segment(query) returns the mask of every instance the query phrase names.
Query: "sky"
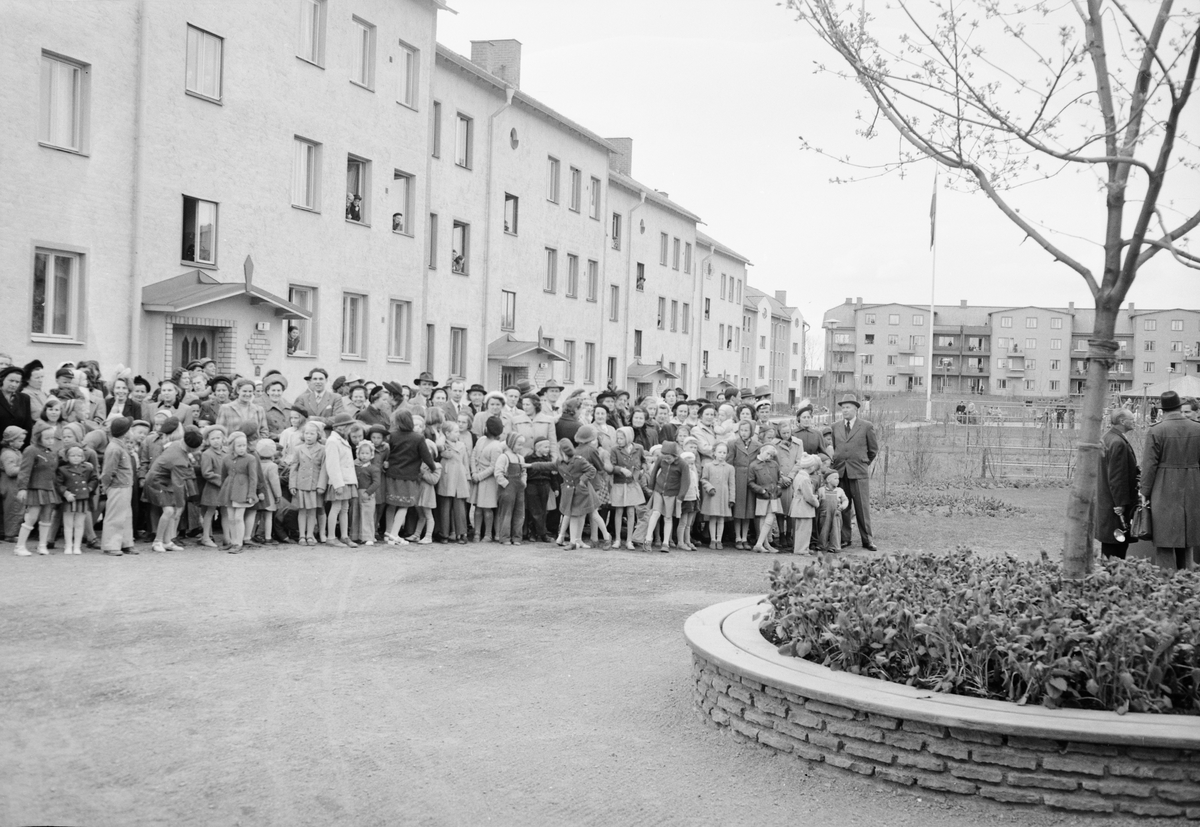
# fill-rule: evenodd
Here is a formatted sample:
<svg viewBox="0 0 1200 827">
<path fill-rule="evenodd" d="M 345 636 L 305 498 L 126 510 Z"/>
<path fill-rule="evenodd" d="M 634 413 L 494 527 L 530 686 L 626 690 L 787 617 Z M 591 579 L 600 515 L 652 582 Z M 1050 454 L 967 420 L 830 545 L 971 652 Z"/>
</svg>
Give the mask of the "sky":
<svg viewBox="0 0 1200 827">
<path fill-rule="evenodd" d="M 873 112 L 862 90 L 853 82 L 814 70 L 817 60 L 834 67 L 838 58 L 802 23 L 772 0 L 447 0 L 457 14 L 439 13 L 439 43 L 468 56 L 471 40 L 513 38 L 522 42 L 521 89 L 602 136 L 633 138 L 633 176 L 702 217 L 701 230 L 751 260 L 750 284 L 768 292 L 786 289 L 788 302 L 816 329 L 825 311 L 852 296 L 875 302 L 929 303 L 933 275 L 938 304 L 956 304 L 1093 306 L 1084 280 L 1029 239 L 982 194 L 949 187 L 946 175 L 939 176 L 936 262 L 929 248 L 929 215 L 935 165 L 927 160 L 905 171 L 854 183 L 830 183 L 831 178 L 856 174 L 843 164 L 802 148 L 800 137 L 834 155 L 866 160 L 894 155 L 901 139 L 886 127 L 871 143 L 855 135 L 859 115 Z M 1083 172 L 1012 192 L 1013 204 L 1032 222 L 1065 227 L 1064 248 L 1098 272 L 1100 249 L 1104 216 L 1096 179 Z M 1142 307 L 1200 306 L 1200 275 L 1161 254 L 1142 270 L 1127 299 Z M 1184 171 L 1175 182 L 1167 208 L 1196 209 L 1200 198 L 1200 174 Z M 1200 101 L 1194 101 L 1187 126 L 1200 136 Z"/>
</svg>

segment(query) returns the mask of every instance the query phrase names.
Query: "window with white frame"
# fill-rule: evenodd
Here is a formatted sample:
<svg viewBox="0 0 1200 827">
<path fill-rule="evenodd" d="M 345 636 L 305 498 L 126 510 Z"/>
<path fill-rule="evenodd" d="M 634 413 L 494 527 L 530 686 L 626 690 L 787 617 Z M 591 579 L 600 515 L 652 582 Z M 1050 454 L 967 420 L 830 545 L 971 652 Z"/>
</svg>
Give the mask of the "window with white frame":
<svg viewBox="0 0 1200 827">
<path fill-rule="evenodd" d="M 316 356 L 317 346 L 314 321 L 317 317 L 317 288 L 308 286 L 290 285 L 288 298 L 289 302 L 309 312 L 310 319 L 291 320 L 288 324 L 289 332 L 286 349 L 288 356 Z M 293 338 L 290 334 L 293 327 L 297 335 Z"/>
<path fill-rule="evenodd" d="M 391 196 L 393 205 L 392 220 L 392 232 L 401 234 L 412 235 L 411 213 L 414 177 L 406 172 L 396 169 L 393 175 L 393 189 Z"/>
<path fill-rule="evenodd" d="M 727 277 L 725 273 L 721 273 L 721 280 L 720 297 L 722 300 L 726 299 L 726 289 Z"/>
<path fill-rule="evenodd" d="M 677 271 L 680 269 L 681 259 L 681 240 L 677 238 L 673 238 L 672 253 L 672 269 Z"/>
<path fill-rule="evenodd" d="M 1049 380 L 1049 391 L 1056 392 L 1060 390 L 1060 380 Z"/>
<path fill-rule="evenodd" d="M 1144 331 L 1156 331 L 1157 327 L 1157 320 L 1153 319 L 1145 319 L 1144 322 Z"/>
<path fill-rule="evenodd" d="M 390 304 L 389 319 L 388 358 L 398 360 L 411 361 L 411 337 L 412 307 L 411 302 L 402 300 L 392 300 Z"/>
<path fill-rule="evenodd" d="M 612 215 L 611 228 L 611 245 L 613 250 L 620 250 L 621 246 L 622 216 L 618 213 L 614 212 Z"/>
<path fill-rule="evenodd" d="M 39 141 L 48 146 L 80 152 L 85 151 L 85 126 L 88 110 L 87 103 L 89 88 L 90 65 L 79 63 L 60 56 L 44 52 L 41 56 L 41 91 Z"/>
<path fill-rule="evenodd" d="M 223 43 L 222 38 L 192 25 L 187 25 L 187 46 L 185 84 L 186 91 L 195 95 L 219 102 L 222 94 L 222 65 Z"/>
<path fill-rule="evenodd" d="M 442 120 L 442 105 L 440 101 L 434 101 L 432 105 L 432 124 L 431 147 L 431 156 L 435 158 L 440 158 L 441 152 Z"/>
<path fill-rule="evenodd" d="M 548 156 L 547 198 L 550 202 L 559 203 L 560 187 L 560 161 L 552 156 Z"/>
<path fill-rule="evenodd" d="M 1155 372 L 1155 362 L 1144 362 L 1143 371 L 1146 373 L 1151 373 Z"/>
<path fill-rule="evenodd" d="M 692 273 L 692 244 L 689 242 L 684 242 L 684 272 L 688 274 Z"/>
<path fill-rule="evenodd" d="M 292 200 L 292 206 L 319 212 L 320 152 L 320 145 L 297 136 L 294 139 L 294 154 Z"/>
<path fill-rule="evenodd" d="M 1026 350 L 1036 349 L 1037 345 L 1037 338 L 1025 338 L 1025 346 Z"/>
<path fill-rule="evenodd" d="M 509 193 L 505 193 L 504 218 L 504 232 L 513 235 L 518 235 L 519 205 L 519 197 Z"/>
<path fill-rule="evenodd" d="M 1013 324 L 1013 320 L 1011 316 L 1002 316 L 1000 320 L 1002 328 L 1012 328 Z"/>
<path fill-rule="evenodd" d="M 634 355 L 635 360 L 639 360 L 642 358 L 643 350 L 643 335 L 641 330 L 635 328 L 634 333 L 634 339 L 633 343 Z"/>
<path fill-rule="evenodd" d="M 183 199 L 182 244 L 182 260 L 199 264 L 216 265 L 217 223 L 218 204 L 184 195 Z"/>
<path fill-rule="evenodd" d="M 1062 350 L 1062 339 L 1050 339 L 1050 350 Z"/>
<path fill-rule="evenodd" d="M 912 318 L 912 322 L 913 326 L 924 326 L 925 317 L 920 314 L 914 314 Z"/>
<path fill-rule="evenodd" d="M 324 63 L 326 16 L 326 0 L 299 0 L 300 4 L 299 37 L 297 51 L 298 57 L 322 67 Z"/>
<path fill-rule="evenodd" d="M 428 269 L 436 270 L 438 258 L 438 214 L 430 212 L 429 216 L 428 241 Z"/>
<path fill-rule="evenodd" d="M 347 221 L 366 225 L 370 223 L 370 215 L 369 210 L 370 202 L 369 193 L 371 164 L 369 160 L 348 154 L 346 172 L 346 200 L 345 213 Z"/>
<path fill-rule="evenodd" d="M 736 283 L 736 292 L 737 294 L 736 299 L 737 303 L 742 301 L 742 280 L 737 278 Z"/>
<path fill-rule="evenodd" d="M 366 296 L 352 293 L 343 293 L 342 335 L 341 344 L 341 354 L 343 358 L 363 358 L 365 354 L 366 326 L 365 322 L 366 304 Z"/>
<path fill-rule="evenodd" d="M 690 332 L 690 323 L 689 319 L 690 315 L 690 303 L 684 302 L 681 309 L 682 317 L 681 327 L 682 333 L 686 334 Z"/>
<path fill-rule="evenodd" d="M 876 325 L 876 313 L 864 313 L 864 325 Z"/>
<path fill-rule="evenodd" d="M 455 145 L 455 162 L 457 166 L 470 169 L 472 165 L 473 139 L 473 119 L 459 111 L 456 116 Z"/>
<path fill-rule="evenodd" d="M 569 208 L 572 211 L 577 212 L 581 211 L 582 188 L 582 174 L 580 170 L 570 166 L 569 173 L 570 177 Z"/>
<path fill-rule="evenodd" d="M 1179 332 L 1184 330 L 1184 320 L 1180 319 L 1172 320 L 1171 319 L 1170 326 L 1171 331 Z"/>
<path fill-rule="evenodd" d="M 663 232 L 660 235 L 660 265 L 665 267 L 668 263 L 669 249 L 669 237 L 667 233 Z"/>
<path fill-rule="evenodd" d="M 601 180 L 592 176 L 590 190 L 590 218 L 599 220 L 601 216 L 601 201 L 602 197 Z"/>
<path fill-rule="evenodd" d="M 501 314 L 501 329 L 507 331 L 513 331 L 515 327 L 516 297 L 516 292 L 505 290 L 502 291 Z"/>
<path fill-rule="evenodd" d="M 452 272 L 458 274 L 469 275 L 470 255 L 470 225 L 465 222 L 455 220 L 452 226 Z"/>
<path fill-rule="evenodd" d="M 1036 359 L 1026 358 L 1025 361 L 1025 368 L 1028 370 L 1032 370 L 1036 369 Z"/>
<path fill-rule="evenodd" d="M 1062 329 L 1063 325 L 1063 319 L 1060 317 L 1052 317 L 1050 321 L 1050 325 L 1051 329 Z"/>
<path fill-rule="evenodd" d="M 572 298 L 578 297 L 579 267 L 579 260 L 577 255 L 568 253 L 567 256 L 567 263 L 568 267 L 566 296 Z"/>
<path fill-rule="evenodd" d="M 619 310 L 620 290 L 619 285 L 613 284 L 610 287 L 610 303 L 609 320 L 615 322 L 619 320 Z"/>
<path fill-rule="evenodd" d="M 900 325 L 900 318 L 899 314 L 889 314 L 888 321 L 889 325 Z"/>
<path fill-rule="evenodd" d="M 564 365 L 564 381 L 570 383 L 575 382 L 575 368 L 576 342 L 573 340 L 564 340 L 564 354 L 566 358 Z"/>
<path fill-rule="evenodd" d="M 666 322 L 666 300 L 663 296 L 658 298 L 657 313 L 657 317 L 656 328 L 664 331 Z"/>
<path fill-rule="evenodd" d="M 645 265 L 641 262 L 636 262 L 635 289 L 639 292 L 644 292 L 645 282 L 646 278 L 645 273 Z"/>
<path fill-rule="evenodd" d="M 374 89 L 375 39 L 375 26 L 355 16 L 352 20 L 353 26 L 353 62 L 351 78 L 352 82 L 367 89 Z"/>
<path fill-rule="evenodd" d="M 433 371 L 435 367 L 436 353 L 436 325 L 432 324 L 426 324 L 425 349 L 425 370 L 429 372 Z"/>
<path fill-rule="evenodd" d="M 706 320 L 710 320 L 711 316 L 711 298 L 704 298 L 703 313 L 703 318 Z"/>
<path fill-rule="evenodd" d="M 609 386 L 616 386 L 617 366 L 617 361 L 616 357 L 607 357 L 607 371 L 606 376 Z"/>
<path fill-rule="evenodd" d="M 896 375 L 888 375 L 886 378 L 886 384 L 889 386 L 896 386 Z"/>
<path fill-rule="evenodd" d="M 670 328 L 671 332 L 676 332 L 678 329 L 678 316 L 679 304 L 677 300 L 672 300 L 670 304 Z"/>
<path fill-rule="evenodd" d="M 76 341 L 82 339 L 81 323 L 79 310 L 82 296 L 82 270 L 83 256 L 77 253 L 38 248 L 35 252 L 32 292 L 31 334 L 36 337 L 54 337 Z"/>
<path fill-rule="evenodd" d="M 557 250 L 552 248 L 545 248 L 546 257 L 546 261 L 543 286 L 544 292 L 553 293 L 557 291 Z"/>
<path fill-rule="evenodd" d="M 725 341 L 726 337 L 725 332 L 725 324 L 719 324 L 718 339 L 718 349 L 725 349 Z"/>
<path fill-rule="evenodd" d="M 598 301 L 599 279 L 599 266 L 597 261 L 593 260 L 588 260 L 587 265 L 587 291 L 586 300 L 593 302 Z"/>
<path fill-rule="evenodd" d="M 465 376 L 467 372 L 467 329 L 460 327 L 450 327 L 450 373 L 455 376 Z"/>
<path fill-rule="evenodd" d="M 1036 329 L 1038 325 L 1038 321 L 1037 317 L 1030 316 L 1025 318 L 1025 325 L 1027 329 Z"/>
<path fill-rule="evenodd" d="M 400 72 L 398 94 L 398 102 L 413 109 L 417 108 L 419 97 L 419 51 L 400 41 L 399 46 L 399 66 Z"/>
<path fill-rule="evenodd" d="M 1170 352 L 1183 352 L 1183 341 L 1170 341 Z"/>
<path fill-rule="evenodd" d="M 1144 352 L 1156 352 L 1156 340 L 1146 340 L 1144 343 Z"/>
<path fill-rule="evenodd" d="M 595 382 L 595 373 L 596 347 L 594 343 L 589 342 L 585 342 L 584 349 L 584 383 L 591 384 Z"/>
</svg>

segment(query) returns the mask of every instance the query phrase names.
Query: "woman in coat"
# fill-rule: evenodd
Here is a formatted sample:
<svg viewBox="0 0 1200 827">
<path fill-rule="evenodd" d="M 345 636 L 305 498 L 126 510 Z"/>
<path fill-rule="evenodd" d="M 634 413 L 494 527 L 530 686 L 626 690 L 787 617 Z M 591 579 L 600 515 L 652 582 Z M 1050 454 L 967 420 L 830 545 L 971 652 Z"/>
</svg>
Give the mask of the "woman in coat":
<svg viewBox="0 0 1200 827">
<path fill-rule="evenodd" d="M 401 536 L 409 508 L 417 506 L 419 502 L 422 464 L 431 472 L 437 470 L 437 465 L 424 437 L 414 431 L 412 414 L 406 409 L 398 409 L 393 416 L 393 428 L 388 441 L 389 450 L 385 475 L 385 492 L 390 530 L 384 537 L 388 545 L 404 545 L 408 542 Z"/>
<path fill-rule="evenodd" d="M 754 437 L 754 423 L 743 418 L 736 427 L 736 436 L 729 444 L 729 461 L 735 472 L 733 518 L 735 522 L 735 547 L 741 550 L 748 550 L 747 541 L 750 522 L 755 519 L 755 498 L 749 488 L 749 466 L 756 458 L 762 446 Z"/>
<path fill-rule="evenodd" d="M 1161 397 L 1162 417 L 1148 430 L 1142 457 L 1144 464 L 1140 486 L 1141 495 L 1147 500 L 1151 510 L 1153 536 L 1159 567 L 1180 569 L 1187 568 L 1188 547 L 1200 545 L 1200 424 L 1186 419 L 1181 412 L 1181 399 L 1175 391 L 1169 391 Z"/>
</svg>

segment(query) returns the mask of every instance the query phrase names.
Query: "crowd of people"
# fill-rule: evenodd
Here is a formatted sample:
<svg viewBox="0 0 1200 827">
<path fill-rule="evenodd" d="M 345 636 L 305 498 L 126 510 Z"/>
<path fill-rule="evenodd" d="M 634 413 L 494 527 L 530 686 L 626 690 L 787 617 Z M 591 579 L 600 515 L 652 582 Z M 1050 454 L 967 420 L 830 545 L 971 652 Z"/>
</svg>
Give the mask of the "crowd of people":
<svg viewBox="0 0 1200 827">
<path fill-rule="evenodd" d="M 864 546 L 872 550 L 867 476 L 878 445 L 853 395 L 841 402 L 842 421 L 823 429 L 813 423 L 812 405 L 802 403 L 793 416 L 773 417 L 769 387 L 731 391 L 716 401 L 689 399 L 681 388 L 637 399 L 618 389 L 568 393 L 554 380 L 537 389 L 526 379 L 495 391 L 454 377 L 442 384 L 425 372 L 410 386 L 310 370 L 299 393 L 290 400 L 287 378 L 271 370 L 260 379 L 221 376 L 213 360 L 197 360 L 155 385 L 120 365 L 106 377 L 96 362 L 15 365 L 0 353 L 0 495 L 3 501 L 3 534 L 19 556 L 49 553 L 60 539 L 67 555 L 91 548 L 113 556 L 137 554 L 139 541 L 157 552 L 180 550 L 186 542 L 239 554 L 247 547 L 285 543 L 308 545 L 554 542 L 561 546 L 658 550 L 732 547 L 766 553 L 835 551 L 849 543 L 853 514 Z"/>
</svg>

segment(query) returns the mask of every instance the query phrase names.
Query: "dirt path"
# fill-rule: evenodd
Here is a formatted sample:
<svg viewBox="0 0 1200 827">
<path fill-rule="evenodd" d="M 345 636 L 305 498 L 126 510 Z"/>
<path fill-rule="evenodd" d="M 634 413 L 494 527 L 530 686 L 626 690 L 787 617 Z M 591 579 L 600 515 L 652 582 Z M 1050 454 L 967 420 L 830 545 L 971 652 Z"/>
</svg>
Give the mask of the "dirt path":
<svg viewBox="0 0 1200 827">
<path fill-rule="evenodd" d="M 4 824 L 371 825 L 578 824 L 761 825 L 785 820 L 817 825 L 1083 825 L 1087 820 L 981 802 L 913 796 L 782 758 L 704 725 L 692 708 L 683 622 L 695 609 L 764 588 L 767 559 L 735 552 L 652 555 L 521 546 L 436 546 L 393 549 L 276 548 L 234 556 L 199 550 L 122 559 L 100 557 L 0 558 L 0 691 L 5 705 L 0 740 L 0 820 Z"/>
</svg>

